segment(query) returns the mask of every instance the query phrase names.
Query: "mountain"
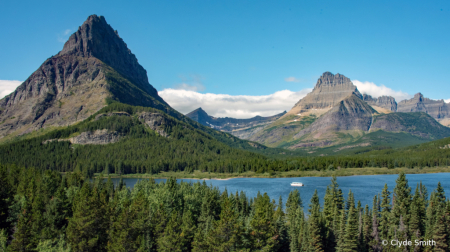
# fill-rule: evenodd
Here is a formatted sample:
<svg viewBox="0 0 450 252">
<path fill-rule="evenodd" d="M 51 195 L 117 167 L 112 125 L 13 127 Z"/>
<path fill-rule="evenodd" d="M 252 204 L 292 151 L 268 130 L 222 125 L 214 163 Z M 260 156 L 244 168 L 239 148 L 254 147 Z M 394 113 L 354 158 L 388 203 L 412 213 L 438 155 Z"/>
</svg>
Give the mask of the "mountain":
<svg viewBox="0 0 450 252">
<path fill-rule="evenodd" d="M 155 173 L 171 171 L 237 171 L 250 167 L 257 160 L 265 160 L 267 155 L 278 155 L 281 151 L 277 149 L 270 149 L 260 144 L 240 139 L 230 134 L 207 127 L 183 115 L 170 107 L 149 83 L 145 71 L 123 41 L 102 16 L 91 15 L 66 42 L 62 51 L 48 59 L 22 84 L 11 94 L 0 100 L 1 135 L 0 154 L 0 164 L 16 164 L 21 166 L 55 170 L 63 172 L 77 170 L 91 174 L 95 172 L 138 173 Z"/>
<path fill-rule="evenodd" d="M 329 148 L 332 152 L 349 148 L 373 146 L 385 144 L 391 146 L 402 146 L 401 143 L 408 144 L 414 144 L 450 136 L 450 129 L 439 124 L 433 117 L 433 113 L 402 113 L 396 112 L 402 109 L 403 102 L 397 103 L 393 97 L 385 96 L 374 98 L 368 95 L 362 95 L 349 79 L 343 75 L 339 74 L 334 75 L 326 71 L 318 80 L 313 91 L 298 102 L 294 106 L 288 113 L 249 138 L 249 140 L 261 143 L 271 147 L 280 147 L 294 149 L 304 149 L 315 153 L 317 148 Z M 401 139 L 400 144 L 393 141 L 385 141 L 384 138 Z M 422 99 L 427 104 L 437 104 L 428 99 Z M 443 110 L 445 106 L 441 105 L 440 114 L 444 114 Z M 394 137 L 398 133 L 402 137 Z"/>
<path fill-rule="evenodd" d="M 416 93 L 414 97 L 409 100 L 404 100 L 399 102 L 398 105 L 397 112 L 423 112 L 428 114 L 440 122 L 444 125 L 450 126 L 450 104 L 445 103 L 444 100 L 434 100 L 426 98 L 420 93 Z"/>
<path fill-rule="evenodd" d="M 325 145 L 329 145 L 334 142 L 338 142 L 345 140 L 340 133 L 351 133 L 356 132 L 357 135 L 360 132 L 369 131 L 372 123 L 373 114 L 377 113 L 374 109 L 365 102 L 356 94 L 352 94 L 336 104 L 327 112 L 319 118 L 307 128 L 294 135 L 294 139 L 302 139 L 302 143 L 292 146 L 292 148 L 297 148 L 306 146 Z M 319 139 L 323 141 L 316 141 Z"/>
<path fill-rule="evenodd" d="M 26 134 L 42 128 L 62 127 L 84 120 L 112 101 L 117 101 L 135 105 L 153 107 L 164 111 L 173 113 L 173 109 L 158 95 L 156 90 L 149 84 L 146 71 L 138 62 L 137 58 L 127 47 L 125 43 L 106 21 L 103 16 L 91 15 L 69 39 L 59 53 L 49 58 L 12 93 L 0 100 L 0 139 L 6 136 L 10 137 Z"/>
<path fill-rule="evenodd" d="M 273 122 L 285 114 L 286 114 L 286 111 L 276 115 L 268 117 L 255 116 L 255 117 L 247 119 L 223 118 L 218 118 L 210 116 L 201 108 L 199 108 L 185 115 L 186 116 L 206 126 L 225 132 L 229 133 L 233 135 L 242 139 L 248 139 L 254 134 L 261 130 L 265 126 Z"/>
<path fill-rule="evenodd" d="M 297 102 L 291 110 L 287 114 L 287 115 L 303 113 L 308 112 L 312 110 L 327 110 L 350 95 L 354 94 L 362 99 L 362 96 L 350 79 L 339 73 L 335 75 L 329 72 L 325 72 L 318 80 L 313 90 L 302 99 Z"/>
<path fill-rule="evenodd" d="M 103 16 L 91 15 L 68 40 L 61 51 L 48 59 L 25 81 L 12 93 L 0 100 L 0 142 L 6 142 L 43 135 L 56 129 L 61 129 L 74 124 L 93 120 L 92 116 L 108 106 L 116 109 L 109 112 L 119 113 L 121 118 L 126 114 L 130 116 L 142 116 L 133 112 L 123 113 L 119 110 L 120 106 L 111 104 L 119 103 L 142 107 L 153 108 L 153 113 L 160 114 L 151 116 L 151 130 L 162 131 L 171 131 L 171 127 L 176 124 L 165 124 L 175 119 L 186 128 L 194 128 L 227 145 L 243 149 L 260 150 L 266 148 L 256 143 L 251 143 L 217 131 L 193 121 L 170 107 L 158 94 L 155 88 L 149 84 L 146 70 L 139 63 L 135 55 L 131 53 L 126 44 L 119 36 L 117 32 L 108 24 Z M 103 139 L 109 139 L 113 136 L 91 134 L 86 132 L 86 136 Z M 142 110 L 136 108 L 132 111 Z"/>
<path fill-rule="evenodd" d="M 382 96 L 377 98 L 373 98 L 372 96 L 365 94 L 363 96 L 363 100 L 366 102 L 376 110 L 381 113 L 387 113 L 396 112 L 397 110 L 397 102 L 396 102 L 394 97 L 388 96 Z"/>
</svg>

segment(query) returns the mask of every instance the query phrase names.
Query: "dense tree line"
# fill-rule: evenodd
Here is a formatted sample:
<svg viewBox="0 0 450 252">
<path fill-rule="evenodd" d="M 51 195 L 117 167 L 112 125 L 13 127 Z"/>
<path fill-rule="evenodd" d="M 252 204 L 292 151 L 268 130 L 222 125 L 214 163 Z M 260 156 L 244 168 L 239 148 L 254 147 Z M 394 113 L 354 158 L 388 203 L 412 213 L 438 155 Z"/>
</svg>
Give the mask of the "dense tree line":
<svg viewBox="0 0 450 252">
<path fill-rule="evenodd" d="M 140 181 L 131 190 L 121 182 L 115 187 L 110 179 L 106 181 L 85 179 L 79 172 L 69 173 L 63 176 L 55 171 L 42 171 L 32 168 L 19 168 L 14 165 L 1 165 L 0 173 L 0 248 L 7 251 L 309 251 L 449 251 L 450 203 L 446 198 L 442 186 L 438 183 L 437 187 L 429 196 L 426 188 L 419 183 L 413 193 L 404 174 L 399 175 L 395 188 L 390 189 L 385 186 L 379 195 L 375 195 L 372 207 L 360 205 L 350 190 L 346 200 L 334 177 L 327 189 L 323 203 L 315 193 L 306 208 L 297 189 L 290 193 L 284 208 L 281 197 L 277 203 L 266 194 L 260 194 L 250 200 L 244 193 L 221 192 L 205 183 L 177 183 L 173 178 L 157 185 L 152 179 Z M 412 246 L 391 245 L 391 240 L 412 240 Z M 435 246 L 414 246 L 415 240 L 425 242 L 432 239 Z"/>
<path fill-rule="evenodd" d="M 163 171 L 191 171 L 198 170 L 206 172 L 229 173 L 239 173 L 249 171 L 260 173 L 277 171 L 308 170 L 331 170 L 343 168 L 382 167 L 394 168 L 399 167 L 415 168 L 420 167 L 448 166 L 450 162 L 450 148 L 442 148 L 450 139 L 446 139 L 430 143 L 399 150 L 387 149 L 349 156 L 295 157 L 282 159 L 268 158 L 263 155 L 230 147 L 200 132 L 187 129 L 180 126 L 171 128 L 171 138 L 165 138 L 150 131 L 133 118 L 112 118 L 104 119 L 105 123 L 112 122 L 116 123 L 124 121 L 124 125 L 111 124 L 111 128 L 128 132 L 127 137 L 118 143 L 103 145 L 73 145 L 66 141 L 56 141 L 44 143 L 42 138 L 31 139 L 0 146 L 0 162 L 6 163 L 65 172 L 78 169 L 88 174 L 98 172 L 127 174 L 134 173 L 143 173 L 154 174 Z"/>
<path fill-rule="evenodd" d="M 45 135 L 0 145 L 0 163 L 11 164 L 45 170 L 51 170 L 63 172 L 79 170 L 86 176 L 97 172 L 125 174 L 142 173 L 154 174 L 163 171 L 183 171 L 192 172 L 196 170 L 220 173 L 239 173 L 249 171 L 260 173 L 282 171 L 332 170 L 343 168 L 384 167 L 392 168 L 401 167 L 415 168 L 420 167 L 449 166 L 450 160 L 450 138 L 435 141 L 401 149 L 391 149 L 367 150 L 358 154 L 335 156 L 301 157 L 280 154 L 274 157 L 273 152 L 281 151 L 277 149 L 260 149 L 252 147 L 250 143 L 236 138 L 228 134 L 204 127 L 187 118 L 178 119 L 153 108 L 139 107 L 118 103 L 112 103 L 81 123 L 50 132 Z M 122 135 L 122 140 L 114 144 L 100 145 L 80 145 L 72 144 L 68 141 L 47 141 L 53 139 L 66 139 L 87 131 L 93 131 L 99 129 L 106 129 L 117 132 Z M 164 137 L 148 128 L 137 116 L 142 112 L 151 112 L 160 113 L 173 123 L 165 126 L 164 130 L 170 136 Z M 118 111 L 129 116 L 112 115 L 94 119 L 99 115 Z"/>
</svg>

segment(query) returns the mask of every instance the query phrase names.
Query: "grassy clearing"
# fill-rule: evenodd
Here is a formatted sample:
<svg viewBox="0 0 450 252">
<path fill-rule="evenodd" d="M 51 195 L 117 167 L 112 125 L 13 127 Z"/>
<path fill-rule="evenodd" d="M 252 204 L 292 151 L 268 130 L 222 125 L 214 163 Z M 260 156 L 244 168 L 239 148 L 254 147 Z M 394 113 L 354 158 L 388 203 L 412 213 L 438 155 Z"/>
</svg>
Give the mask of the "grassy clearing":
<svg viewBox="0 0 450 252">
<path fill-rule="evenodd" d="M 446 167 L 435 167 L 415 168 L 411 169 L 407 168 L 399 168 L 389 169 L 385 167 L 381 168 L 368 167 L 364 168 L 347 168 L 333 171 L 329 170 L 325 171 L 297 171 L 262 173 L 249 172 L 239 173 L 214 173 L 202 172 L 197 170 L 193 173 L 181 172 L 162 172 L 158 174 L 129 174 L 121 176 L 117 174 L 108 174 L 113 178 L 152 178 L 156 179 L 173 177 L 191 179 L 219 179 L 242 178 L 271 178 L 294 177 L 331 177 L 332 175 L 341 176 L 369 175 L 398 174 L 402 171 L 408 174 L 416 174 L 435 173 L 450 172 L 450 166 Z M 103 175 L 105 179 L 108 175 L 96 173 L 95 176 Z"/>
</svg>

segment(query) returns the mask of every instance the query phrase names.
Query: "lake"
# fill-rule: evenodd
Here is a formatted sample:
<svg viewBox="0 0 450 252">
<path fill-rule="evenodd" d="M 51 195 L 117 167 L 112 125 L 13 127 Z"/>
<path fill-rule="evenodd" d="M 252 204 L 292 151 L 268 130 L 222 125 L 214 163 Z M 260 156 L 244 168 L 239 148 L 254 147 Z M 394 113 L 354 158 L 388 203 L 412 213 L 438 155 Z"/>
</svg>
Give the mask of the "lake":
<svg viewBox="0 0 450 252">
<path fill-rule="evenodd" d="M 323 206 L 323 199 L 327 187 L 331 182 L 331 177 L 298 177 L 296 178 L 238 178 L 226 180 L 206 180 L 206 184 L 218 187 L 221 192 L 226 188 L 229 193 L 233 193 L 243 191 L 249 197 L 256 197 L 258 190 L 262 194 L 266 192 L 270 197 L 278 202 L 279 197 L 281 194 L 284 205 L 291 190 L 299 189 L 304 206 L 307 207 L 315 190 L 318 191 L 320 202 Z M 395 186 L 395 182 L 399 175 L 363 175 L 361 176 L 355 176 L 337 177 L 337 181 L 346 199 L 350 189 L 354 193 L 356 203 L 359 199 L 364 207 L 367 203 L 371 208 L 374 195 L 380 194 L 386 183 L 390 192 L 392 192 Z M 408 185 L 412 188 L 412 193 L 414 193 L 417 184 L 421 182 L 426 186 L 429 196 L 432 191 L 436 189 L 439 180 L 446 193 L 447 197 L 450 195 L 450 173 L 433 173 L 431 174 L 407 174 Z M 127 187 L 133 187 L 138 180 L 133 178 L 124 178 Z M 204 180 L 194 179 L 177 179 L 178 182 L 182 181 L 195 183 Z M 294 187 L 290 186 L 290 182 L 301 182 L 306 185 L 303 187 Z M 164 182 L 166 179 L 155 179 L 156 183 Z M 119 183 L 119 179 L 112 179 L 115 184 Z"/>
</svg>

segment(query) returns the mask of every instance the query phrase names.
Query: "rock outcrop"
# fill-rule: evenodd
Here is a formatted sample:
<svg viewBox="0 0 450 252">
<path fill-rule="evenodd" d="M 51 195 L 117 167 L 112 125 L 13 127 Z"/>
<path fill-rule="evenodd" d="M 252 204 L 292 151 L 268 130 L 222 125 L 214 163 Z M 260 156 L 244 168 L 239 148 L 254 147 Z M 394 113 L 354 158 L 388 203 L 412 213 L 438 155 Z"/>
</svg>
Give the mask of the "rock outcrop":
<svg viewBox="0 0 450 252">
<path fill-rule="evenodd" d="M 422 93 L 416 93 L 412 99 L 400 101 L 398 104 L 397 112 L 423 112 L 428 114 L 432 117 L 439 120 L 439 119 L 450 118 L 450 106 L 443 101 L 445 100 L 434 100 L 423 97 Z"/>
<path fill-rule="evenodd" d="M 120 140 L 121 136 L 118 132 L 114 131 L 109 133 L 107 129 L 102 129 L 104 130 L 98 130 L 91 132 L 91 131 L 79 133 L 81 134 L 75 137 L 69 138 L 69 141 L 74 144 L 103 144 L 114 143 Z"/>
<path fill-rule="evenodd" d="M 176 122 L 159 113 L 144 112 L 140 114 L 138 118 L 144 123 L 151 129 L 157 132 L 162 136 L 167 137 L 168 137 L 168 133 L 166 132 L 166 128 L 170 128 L 176 125 Z"/>
<path fill-rule="evenodd" d="M 372 96 L 365 94 L 363 96 L 363 100 L 369 104 L 370 106 L 374 106 L 378 107 L 383 108 L 389 111 L 396 112 L 397 110 L 397 102 L 396 102 L 394 97 L 388 96 L 381 96 L 377 98 L 373 98 Z"/>
<path fill-rule="evenodd" d="M 226 117 L 224 118 L 218 118 L 210 116 L 201 108 L 199 108 L 185 115 L 186 116 L 206 126 L 222 131 L 232 134 L 237 137 L 244 139 L 249 139 L 253 135 L 261 130 L 265 126 L 275 121 L 279 118 L 286 114 L 286 111 L 273 116 L 267 117 L 256 116 L 252 118 L 246 119 L 239 119 Z"/>
<path fill-rule="evenodd" d="M 89 117 L 107 104 L 107 98 L 135 105 L 154 107 L 164 111 L 173 110 L 158 95 L 156 90 L 149 84 L 146 72 L 124 42 L 106 21 L 103 16 L 91 15 L 69 39 L 65 44 L 62 51 L 48 59 L 26 80 L 12 93 L 0 100 L 0 139 L 6 136 L 11 137 L 31 132 L 44 127 L 53 126 L 66 126 Z"/>
<path fill-rule="evenodd" d="M 58 141 L 68 141 L 72 143 L 73 144 L 79 144 L 83 145 L 90 144 L 100 145 L 118 142 L 123 136 L 116 131 L 109 132 L 107 129 L 101 129 L 103 130 L 99 130 L 83 132 L 76 136 L 68 138 L 69 139 L 52 139 L 46 140 L 41 144 L 46 144 L 49 142 Z"/>
</svg>

